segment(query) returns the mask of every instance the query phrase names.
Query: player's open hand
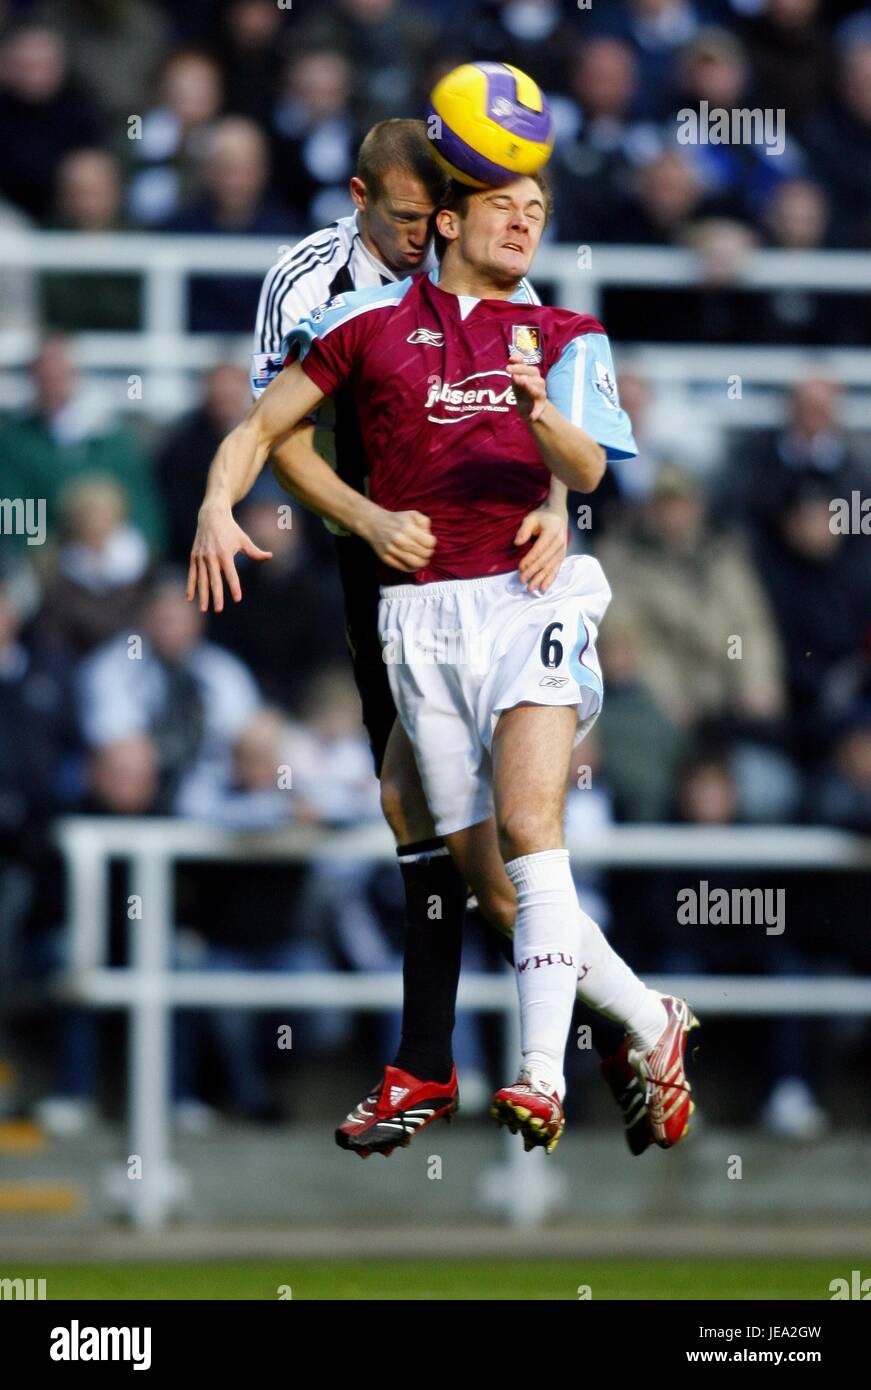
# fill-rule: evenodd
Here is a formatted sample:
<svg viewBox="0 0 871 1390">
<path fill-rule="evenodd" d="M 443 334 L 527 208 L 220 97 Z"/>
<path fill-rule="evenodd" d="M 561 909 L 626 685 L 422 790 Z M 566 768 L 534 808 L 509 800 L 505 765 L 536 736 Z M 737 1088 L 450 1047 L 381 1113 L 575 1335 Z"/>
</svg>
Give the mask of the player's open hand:
<svg viewBox="0 0 871 1390">
<path fill-rule="evenodd" d="M 520 582 L 528 591 L 537 590 L 545 593 L 554 581 L 565 558 L 568 542 L 566 510 L 543 507 L 528 514 L 523 520 L 514 540 L 516 546 L 524 545 L 535 537 L 534 542 L 521 560 L 518 569 Z"/>
<path fill-rule="evenodd" d="M 522 417 L 532 423 L 539 419 L 547 404 L 546 383 L 536 365 L 524 361 L 517 349 L 512 348 L 507 367 L 508 374 L 511 378 L 518 411 Z"/>
<path fill-rule="evenodd" d="M 429 562 L 436 545 L 429 518 L 420 512 L 414 511 L 392 512 L 379 507 L 369 522 L 364 536 L 382 562 L 391 568 L 412 573 L 422 568 Z"/>
<path fill-rule="evenodd" d="M 217 507 L 204 504 L 199 513 L 197 531 L 192 548 L 187 585 L 187 599 L 192 602 L 198 595 L 200 612 L 208 612 L 210 595 L 215 613 L 222 611 L 224 604 L 223 584 L 225 579 L 234 601 L 239 602 L 243 596 L 234 561 L 237 554 L 242 553 L 258 561 L 272 559 L 272 553 L 260 549 L 235 521 L 229 507 Z"/>
</svg>

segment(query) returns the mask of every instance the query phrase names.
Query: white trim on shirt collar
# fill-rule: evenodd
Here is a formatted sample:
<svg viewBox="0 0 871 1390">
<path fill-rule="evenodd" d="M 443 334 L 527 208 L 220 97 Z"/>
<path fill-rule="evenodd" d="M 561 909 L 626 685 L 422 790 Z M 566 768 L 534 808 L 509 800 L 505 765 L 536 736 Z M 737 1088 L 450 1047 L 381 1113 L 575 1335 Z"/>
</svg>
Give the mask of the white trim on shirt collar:
<svg viewBox="0 0 871 1390">
<path fill-rule="evenodd" d="M 524 280 L 521 279 L 515 292 L 505 302 L 531 304 L 524 287 Z M 470 296 L 457 296 L 461 302 L 461 317 L 464 319 L 478 300 Z M 439 266 L 435 266 L 428 274 L 429 281 L 438 287 Z M 471 302 L 464 313 L 462 309 L 463 300 Z"/>
</svg>

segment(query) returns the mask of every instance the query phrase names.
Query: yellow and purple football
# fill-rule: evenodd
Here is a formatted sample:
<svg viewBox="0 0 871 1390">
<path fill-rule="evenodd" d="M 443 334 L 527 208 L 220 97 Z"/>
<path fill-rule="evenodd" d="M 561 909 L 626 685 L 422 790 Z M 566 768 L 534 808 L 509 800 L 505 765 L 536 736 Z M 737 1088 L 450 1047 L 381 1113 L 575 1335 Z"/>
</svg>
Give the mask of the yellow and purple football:
<svg viewBox="0 0 871 1390">
<path fill-rule="evenodd" d="M 432 90 L 426 128 L 436 160 L 450 176 L 476 188 L 497 186 L 518 177 L 535 173 L 550 157 L 554 139 L 554 122 L 545 96 L 535 81 L 513 65 L 494 62 L 477 62 L 460 65 L 441 79 Z"/>
</svg>

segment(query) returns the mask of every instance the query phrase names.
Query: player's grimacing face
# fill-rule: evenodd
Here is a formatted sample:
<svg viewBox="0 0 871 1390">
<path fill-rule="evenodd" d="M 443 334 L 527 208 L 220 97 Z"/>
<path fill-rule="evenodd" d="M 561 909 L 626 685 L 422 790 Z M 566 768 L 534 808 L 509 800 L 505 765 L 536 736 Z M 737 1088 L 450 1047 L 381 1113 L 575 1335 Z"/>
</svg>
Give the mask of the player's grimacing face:
<svg viewBox="0 0 871 1390">
<path fill-rule="evenodd" d="M 364 185 L 358 180 L 352 180 L 352 193 L 360 211 L 365 241 L 373 245 L 381 259 L 395 272 L 404 276 L 419 270 L 429 249 L 435 206 L 425 186 L 411 174 L 398 169 L 387 172 L 378 200 L 373 199 Z"/>
<path fill-rule="evenodd" d="M 519 279 L 527 273 L 543 232 L 545 223 L 545 207 L 542 192 L 532 178 L 520 178 L 505 186 L 479 191 L 468 200 L 465 216 L 459 221 L 459 248 L 465 261 L 480 271 L 510 280 Z"/>
</svg>

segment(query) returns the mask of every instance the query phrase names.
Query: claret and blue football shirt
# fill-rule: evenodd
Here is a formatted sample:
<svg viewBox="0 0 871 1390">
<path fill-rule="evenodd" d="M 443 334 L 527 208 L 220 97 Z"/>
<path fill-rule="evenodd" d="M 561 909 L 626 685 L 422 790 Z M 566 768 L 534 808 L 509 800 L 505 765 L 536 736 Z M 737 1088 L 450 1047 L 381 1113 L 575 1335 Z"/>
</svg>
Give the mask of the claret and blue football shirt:
<svg viewBox="0 0 871 1390">
<path fill-rule="evenodd" d="M 303 369 L 326 396 L 346 385 L 352 390 L 364 442 L 371 500 L 391 511 L 418 510 L 429 517 L 438 544 L 427 567 L 403 578 L 418 583 L 492 575 L 516 569 L 522 553 L 512 542 L 524 516 L 547 501 L 552 475 L 542 461 L 531 430 L 516 409 L 507 363 L 512 346 L 545 376 L 548 397 L 566 418 L 593 436 L 612 460 L 637 454 L 629 419 L 619 403 L 608 337 L 595 318 L 532 302 L 522 285 L 511 299 L 477 299 L 440 290 L 435 272 L 382 286 L 337 295 L 299 322 L 284 341 L 286 362 L 299 358 Z"/>
</svg>

